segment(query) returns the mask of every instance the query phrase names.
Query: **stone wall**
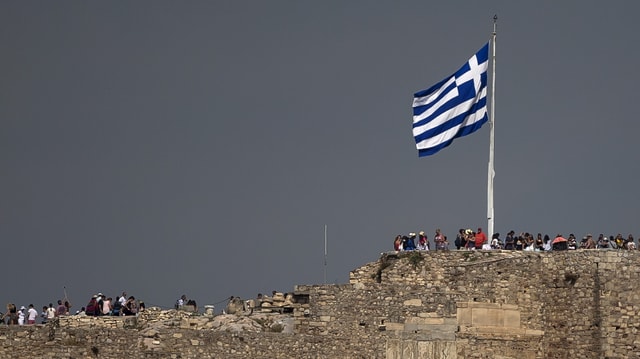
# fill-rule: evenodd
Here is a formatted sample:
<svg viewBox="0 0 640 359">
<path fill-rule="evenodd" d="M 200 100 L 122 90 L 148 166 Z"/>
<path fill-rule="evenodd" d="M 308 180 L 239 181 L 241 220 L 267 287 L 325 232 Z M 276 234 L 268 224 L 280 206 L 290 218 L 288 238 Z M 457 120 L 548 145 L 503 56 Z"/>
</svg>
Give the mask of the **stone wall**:
<svg viewBox="0 0 640 359">
<path fill-rule="evenodd" d="M 640 325 L 639 285 L 637 280 L 640 270 L 640 251 L 609 251 L 581 250 L 577 251 L 532 252 L 494 251 L 431 253 L 417 257 L 415 253 L 403 253 L 399 259 L 397 255 L 383 255 L 377 265 L 371 263 L 351 272 L 351 282 L 355 287 L 378 288 L 377 293 L 391 298 L 389 304 L 408 313 L 406 302 L 418 298 L 423 305 L 414 307 L 444 318 L 455 317 L 457 321 L 456 350 L 459 357 L 513 358 L 517 357 L 546 358 L 627 358 L 640 356 L 640 340 L 635 339 Z M 490 318 L 499 315 L 498 308 L 516 310 L 520 318 L 520 328 L 512 328 L 506 320 L 502 326 L 492 323 Z M 494 306 L 484 314 L 488 318 L 478 318 L 471 323 L 461 316 L 461 308 L 481 303 Z M 393 311 L 381 309 L 378 313 L 387 313 L 391 319 L 398 314 Z M 452 312 L 452 303 L 456 303 L 457 313 Z M 408 316 L 427 315 L 410 312 Z"/>
<path fill-rule="evenodd" d="M 45 326 L 0 326 L 0 358 L 208 358 L 377 358 L 384 359 L 431 358 L 628 358 L 640 356 L 640 339 L 636 339 L 640 325 L 639 285 L 636 279 L 640 274 L 640 251 L 583 251 L 549 252 L 475 251 L 384 253 L 378 261 L 366 264 L 350 273 L 350 283 L 342 285 L 300 285 L 293 288 L 297 302 L 291 314 L 253 314 L 249 316 L 221 316 L 209 317 L 181 311 L 163 311 L 151 309 L 137 317 L 66 317 Z"/>
</svg>

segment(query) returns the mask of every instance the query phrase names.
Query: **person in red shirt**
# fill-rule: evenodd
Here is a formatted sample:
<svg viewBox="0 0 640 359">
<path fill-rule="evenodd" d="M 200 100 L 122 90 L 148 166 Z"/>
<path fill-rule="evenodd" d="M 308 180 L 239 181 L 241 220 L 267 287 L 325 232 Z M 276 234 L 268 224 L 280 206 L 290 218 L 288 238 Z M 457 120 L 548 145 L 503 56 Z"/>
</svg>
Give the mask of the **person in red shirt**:
<svg viewBox="0 0 640 359">
<path fill-rule="evenodd" d="M 482 249 L 482 245 L 487 241 L 487 238 L 484 232 L 482 232 L 482 228 L 478 228 L 478 229 L 475 235 L 475 248 L 478 249 Z"/>
</svg>

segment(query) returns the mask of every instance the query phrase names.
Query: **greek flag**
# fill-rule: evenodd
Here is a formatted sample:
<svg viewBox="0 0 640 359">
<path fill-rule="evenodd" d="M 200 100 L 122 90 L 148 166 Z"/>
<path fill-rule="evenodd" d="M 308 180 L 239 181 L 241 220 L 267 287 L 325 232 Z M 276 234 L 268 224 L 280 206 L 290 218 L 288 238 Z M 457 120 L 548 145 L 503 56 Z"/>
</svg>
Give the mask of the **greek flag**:
<svg viewBox="0 0 640 359">
<path fill-rule="evenodd" d="M 414 94 L 413 107 L 413 133 L 418 151 L 419 157 L 431 155 L 450 145 L 455 138 L 470 134 L 479 129 L 488 119 L 486 101 L 488 57 L 488 42 L 456 72 L 427 90 L 420 91 Z"/>
</svg>

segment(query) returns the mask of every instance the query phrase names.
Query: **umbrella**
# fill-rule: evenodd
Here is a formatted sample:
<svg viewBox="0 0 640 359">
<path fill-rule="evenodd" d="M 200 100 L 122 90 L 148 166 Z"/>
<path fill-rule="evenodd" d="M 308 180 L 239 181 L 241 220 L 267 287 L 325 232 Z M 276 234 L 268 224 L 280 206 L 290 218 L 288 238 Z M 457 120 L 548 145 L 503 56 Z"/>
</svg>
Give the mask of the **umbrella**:
<svg viewBox="0 0 640 359">
<path fill-rule="evenodd" d="M 562 242 L 567 242 L 567 239 L 564 238 L 560 236 L 556 237 L 553 241 L 552 244 L 554 244 Z"/>
</svg>

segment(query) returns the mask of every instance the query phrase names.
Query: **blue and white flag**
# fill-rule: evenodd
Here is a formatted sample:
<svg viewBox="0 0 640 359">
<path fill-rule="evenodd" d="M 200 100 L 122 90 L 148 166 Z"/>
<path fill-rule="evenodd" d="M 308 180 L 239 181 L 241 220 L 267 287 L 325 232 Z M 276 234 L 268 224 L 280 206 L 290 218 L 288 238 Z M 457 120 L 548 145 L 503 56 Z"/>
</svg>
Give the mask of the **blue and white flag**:
<svg viewBox="0 0 640 359">
<path fill-rule="evenodd" d="M 450 76 L 428 89 L 415 93 L 413 103 L 413 133 L 418 151 L 420 157 L 434 154 L 443 148 L 451 144 L 454 139 L 470 134 L 479 129 L 488 119 L 486 101 L 488 57 L 488 42 L 457 71 Z"/>
</svg>

